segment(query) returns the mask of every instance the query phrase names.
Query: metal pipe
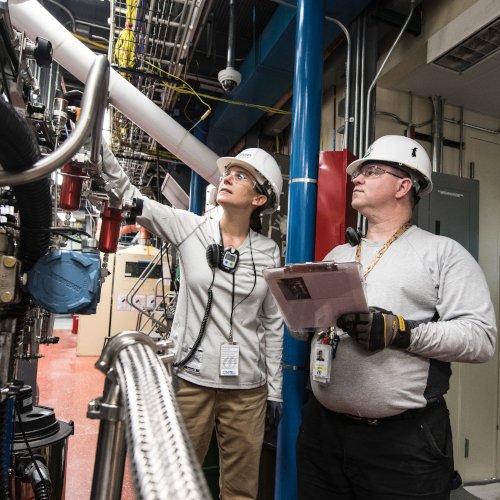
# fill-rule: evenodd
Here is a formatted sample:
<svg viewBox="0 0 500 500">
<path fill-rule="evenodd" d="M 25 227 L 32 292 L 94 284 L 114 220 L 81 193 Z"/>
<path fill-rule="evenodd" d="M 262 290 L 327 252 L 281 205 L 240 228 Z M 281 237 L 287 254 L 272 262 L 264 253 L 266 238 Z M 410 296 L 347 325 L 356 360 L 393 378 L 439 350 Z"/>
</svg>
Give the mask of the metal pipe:
<svg viewBox="0 0 500 500">
<path fill-rule="evenodd" d="M 432 146 L 432 156 L 433 172 L 441 172 L 442 155 L 443 145 L 443 99 L 439 96 L 434 96 L 431 98 L 433 109 L 432 134 L 433 139 Z"/>
<path fill-rule="evenodd" d="M 360 57 L 360 45 L 361 41 L 360 24 L 359 18 L 356 23 L 356 51 L 355 74 L 355 88 L 354 111 L 354 126 L 353 147 L 353 151 L 354 155 L 359 156 L 358 143 L 359 145 L 359 107 L 360 103 L 359 86 Z"/>
<path fill-rule="evenodd" d="M 210 183 L 217 184 L 219 179 L 219 173 L 216 163 L 218 155 L 191 135 L 188 131 L 152 102 L 136 88 L 117 73 L 111 69 L 109 89 L 111 104 L 186 164 L 196 171 Z M 87 80 L 90 68 L 96 57 L 94 53 L 75 38 L 35 0 L 9 0 L 9 8 L 13 25 L 33 39 L 38 35 L 52 40 L 54 51 L 54 59 L 84 83 Z"/>
<path fill-rule="evenodd" d="M 463 175 L 463 149 L 464 133 L 463 112 L 463 106 L 460 106 L 460 123 L 459 154 L 459 176 L 462 177 Z"/>
<path fill-rule="evenodd" d="M 207 185 L 206 181 L 193 170 L 191 173 L 189 199 L 189 210 L 195 214 L 202 215 L 204 211 Z M 207 127 L 206 123 L 202 122 L 194 129 L 194 134 L 201 142 L 206 142 L 207 132 Z"/>
<path fill-rule="evenodd" d="M 100 418 L 108 421 L 108 427 L 113 430 L 112 423 L 118 420 L 125 425 L 135 486 L 138 498 L 168 498 L 174 500 L 204 500 L 210 496 L 202 471 L 190 442 L 176 401 L 171 378 L 171 365 L 175 357 L 171 350 L 174 344 L 170 341 L 156 343 L 148 336 L 136 331 L 124 331 L 113 337 L 105 346 L 96 367 L 106 374 L 105 400 L 110 406 L 100 408 Z M 104 431 L 99 443 L 108 448 L 99 447 L 91 499 L 118 499 L 119 488 L 104 481 L 105 475 L 109 474 L 109 482 L 116 483 L 115 479 L 123 469 L 121 459 L 123 450 L 117 449 L 112 439 L 105 440 Z M 124 411 L 118 411 L 122 400 Z M 118 384 L 122 396 L 115 391 Z M 119 455 L 115 462 L 115 452 Z"/>
<path fill-rule="evenodd" d="M 411 91 L 408 92 L 409 97 L 408 110 L 408 126 L 412 126 L 413 108 L 413 95 Z"/>
<path fill-rule="evenodd" d="M 465 128 L 469 128 L 487 133 L 493 134 L 495 135 L 500 134 L 500 129 L 492 129 L 476 125 L 471 124 L 464 122 L 463 125 Z M 443 121 L 446 122 L 455 124 L 459 125 L 460 121 L 453 119 L 447 118 L 443 118 Z"/>
<path fill-rule="evenodd" d="M 347 147 L 349 135 L 349 125 L 350 121 L 349 117 L 350 95 L 350 80 L 351 58 L 351 38 L 348 29 L 342 22 L 335 18 L 329 16 L 325 16 L 325 21 L 332 22 L 338 26 L 343 32 L 346 38 L 347 43 L 346 60 L 346 77 L 345 100 L 344 136 L 344 143 Z M 272 0 L 276 3 L 289 7 L 296 8 L 297 6 L 289 3 L 285 0 Z"/>
<path fill-rule="evenodd" d="M 77 153 L 94 128 L 96 116 L 96 107 L 104 105 L 98 101 L 103 97 L 102 82 L 109 70 L 109 63 L 104 55 L 96 57 L 90 72 L 82 99 L 81 112 L 76 128 L 70 135 L 63 145 L 51 154 L 41 159 L 30 169 L 19 173 L 13 174 L 4 171 L 0 173 L 0 186 L 13 185 L 20 185 L 34 181 L 44 177 L 65 164 Z"/>
<path fill-rule="evenodd" d="M 368 106 L 368 98 L 366 102 L 366 107 L 363 105 L 365 92 L 365 79 L 366 57 L 366 12 L 363 12 L 361 19 L 361 39 L 360 48 L 361 52 L 360 63 L 361 67 L 360 68 L 359 84 L 360 86 L 359 90 L 360 96 L 360 124 L 365 123 L 365 111 L 367 116 L 367 124 L 369 119 Z M 365 134 L 362 126 L 360 126 L 359 133 L 359 147 L 358 156 L 364 154 L 366 148 L 362 148 L 365 143 Z M 366 139 L 367 141 L 368 129 L 368 125 L 366 128 Z"/>
<path fill-rule="evenodd" d="M 91 495 L 92 500 L 120 500 L 123 481 L 126 456 L 125 425 L 121 414 L 123 410 L 120 386 L 108 376 L 105 381 L 105 385 L 102 399 L 92 401 L 89 405 L 88 418 L 101 418 L 98 438 L 94 468 Z"/>
<path fill-rule="evenodd" d="M 368 148 L 369 144 L 368 144 L 370 116 L 370 107 L 371 94 L 380 75 L 392 53 L 406 29 L 407 26 L 413 15 L 415 7 L 415 2 L 412 0 L 411 3 L 411 8 L 406 20 L 392 45 L 374 78 L 368 90 L 366 100 L 366 107 L 367 111 L 366 124 L 365 131 L 366 129 L 365 138 L 366 141 L 365 146 L 365 150 Z"/>
<path fill-rule="evenodd" d="M 314 250 L 319 144 L 321 120 L 321 103 L 323 72 L 324 21 L 325 1 L 311 0 L 298 0 L 296 20 L 296 45 L 294 69 L 292 115 L 292 132 L 293 142 L 291 149 L 289 197 L 287 262 L 303 262 L 313 260 Z M 297 494 L 295 452 L 295 445 L 300 423 L 300 413 L 302 405 L 308 362 L 308 346 L 304 343 L 296 340 L 286 333 L 284 338 L 283 359 L 283 390 L 284 410 L 278 433 L 275 498 L 294 499 Z"/>
<path fill-rule="evenodd" d="M 420 128 L 424 126 L 428 125 L 432 123 L 432 119 L 427 120 L 423 122 L 416 124 L 410 122 L 406 122 L 401 118 L 397 115 L 395 113 L 383 111 L 377 111 L 375 115 L 388 116 L 393 118 L 397 121 L 402 125 L 407 126 L 407 127 L 412 126 L 415 128 Z"/>
<path fill-rule="evenodd" d="M 469 165 L 469 177 L 472 179 L 476 178 L 475 177 L 475 162 L 470 162 Z"/>
<path fill-rule="evenodd" d="M 229 16 L 228 37 L 227 60 L 227 67 L 231 67 L 234 68 L 235 54 L 234 56 L 235 33 L 235 0 L 229 0 Z"/>
<path fill-rule="evenodd" d="M 346 52 L 346 76 L 345 99 L 345 106 L 344 129 L 344 143 L 347 148 L 350 128 L 349 127 L 350 119 L 349 115 L 350 101 L 350 81 L 351 59 L 351 38 L 348 30 L 345 25 L 338 20 L 332 17 L 326 16 L 325 18 L 327 21 L 335 23 L 343 32 L 346 38 L 347 47 Z"/>
<path fill-rule="evenodd" d="M 55 0 L 45 0 L 55 5 L 62 10 L 67 13 L 70 18 L 72 25 L 74 34 L 76 32 L 76 28 L 75 19 L 73 15 L 69 9 Z"/>
</svg>

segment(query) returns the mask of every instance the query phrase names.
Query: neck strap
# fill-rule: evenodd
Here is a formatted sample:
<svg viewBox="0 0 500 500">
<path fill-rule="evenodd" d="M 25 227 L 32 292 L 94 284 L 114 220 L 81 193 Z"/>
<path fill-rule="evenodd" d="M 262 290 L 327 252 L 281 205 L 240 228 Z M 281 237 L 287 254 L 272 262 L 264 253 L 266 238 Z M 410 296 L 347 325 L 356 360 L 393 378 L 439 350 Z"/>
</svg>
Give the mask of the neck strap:
<svg viewBox="0 0 500 500">
<path fill-rule="evenodd" d="M 410 222 L 406 222 L 387 240 L 383 246 L 377 253 L 367 268 L 364 272 L 364 278 L 368 275 L 391 245 L 391 244 L 407 231 L 412 225 Z M 360 264 L 361 258 L 362 242 L 360 242 L 357 247 L 356 252 L 355 261 Z"/>
</svg>

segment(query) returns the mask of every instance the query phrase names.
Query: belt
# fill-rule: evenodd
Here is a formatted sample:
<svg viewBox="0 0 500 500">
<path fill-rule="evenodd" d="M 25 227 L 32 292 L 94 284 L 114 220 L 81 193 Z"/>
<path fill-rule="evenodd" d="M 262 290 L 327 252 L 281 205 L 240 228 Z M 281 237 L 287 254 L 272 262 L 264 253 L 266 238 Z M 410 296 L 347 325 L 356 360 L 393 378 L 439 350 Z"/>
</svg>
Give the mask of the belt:
<svg viewBox="0 0 500 500">
<path fill-rule="evenodd" d="M 421 408 L 409 409 L 399 414 L 394 415 L 386 417 L 371 418 L 367 417 L 363 417 L 351 414 L 343 413 L 336 413 L 339 415 L 353 421 L 363 424 L 371 426 L 376 426 L 383 423 L 388 422 L 407 419 L 415 417 L 420 414 L 430 409 L 438 406 L 444 403 L 444 398 L 440 398 L 433 401 L 429 401 L 426 406 Z"/>
</svg>

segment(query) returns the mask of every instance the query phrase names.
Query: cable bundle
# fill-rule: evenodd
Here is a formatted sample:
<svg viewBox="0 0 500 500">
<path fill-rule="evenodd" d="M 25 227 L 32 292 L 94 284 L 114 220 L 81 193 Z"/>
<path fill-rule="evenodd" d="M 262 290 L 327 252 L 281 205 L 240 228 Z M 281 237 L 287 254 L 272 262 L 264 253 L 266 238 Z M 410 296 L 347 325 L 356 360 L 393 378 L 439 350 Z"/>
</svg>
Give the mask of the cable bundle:
<svg viewBox="0 0 500 500">
<path fill-rule="evenodd" d="M 135 51 L 136 39 L 134 31 L 134 22 L 136 18 L 138 4 L 138 0 L 126 0 L 126 15 L 125 26 L 119 36 L 114 49 L 114 56 L 115 62 L 121 67 L 125 67 L 130 68 L 134 66 L 135 60 Z M 128 79 L 129 79 L 129 75 L 121 75 Z"/>
</svg>

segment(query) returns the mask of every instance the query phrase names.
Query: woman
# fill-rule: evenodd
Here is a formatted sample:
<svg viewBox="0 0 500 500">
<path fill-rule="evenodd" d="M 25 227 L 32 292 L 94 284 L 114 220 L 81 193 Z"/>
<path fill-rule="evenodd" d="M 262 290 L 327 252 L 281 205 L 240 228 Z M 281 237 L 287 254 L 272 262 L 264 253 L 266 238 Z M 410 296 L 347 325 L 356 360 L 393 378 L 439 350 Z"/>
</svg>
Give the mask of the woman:
<svg viewBox="0 0 500 500">
<path fill-rule="evenodd" d="M 222 175 L 216 198 L 223 211 L 220 221 L 169 207 L 144 198 L 142 214 L 137 220 L 145 228 L 170 242 L 176 249 L 180 258 L 181 279 L 176 311 L 171 332 L 177 351 L 175 367 L 179 383 L 177 399 L 200 463 L 206 455 L 214 426 L 219 446 L 221 499 L 256 499 L 258 487 L 258 473 L 267 405 L 268 421 L 279 418 L 281 403 L 281 359 L 283 332 L 283 321 L 262 275 L 263 268 L 280 266 L 279 248 L 274 242 L 251 229 L 251 224 L 258 223 L 260 214 L 277 210 L 282 186 L 281 172 L 273 157 L 260 148 L 249 148 L 234 157 L 221 157 L 217 163 Z M 125 197 L 142 197 L 137 189 L 133 188 L 111 153 L 105 150 L 103 164 L 104 173 L 111 185 Z"/>
</svg>

